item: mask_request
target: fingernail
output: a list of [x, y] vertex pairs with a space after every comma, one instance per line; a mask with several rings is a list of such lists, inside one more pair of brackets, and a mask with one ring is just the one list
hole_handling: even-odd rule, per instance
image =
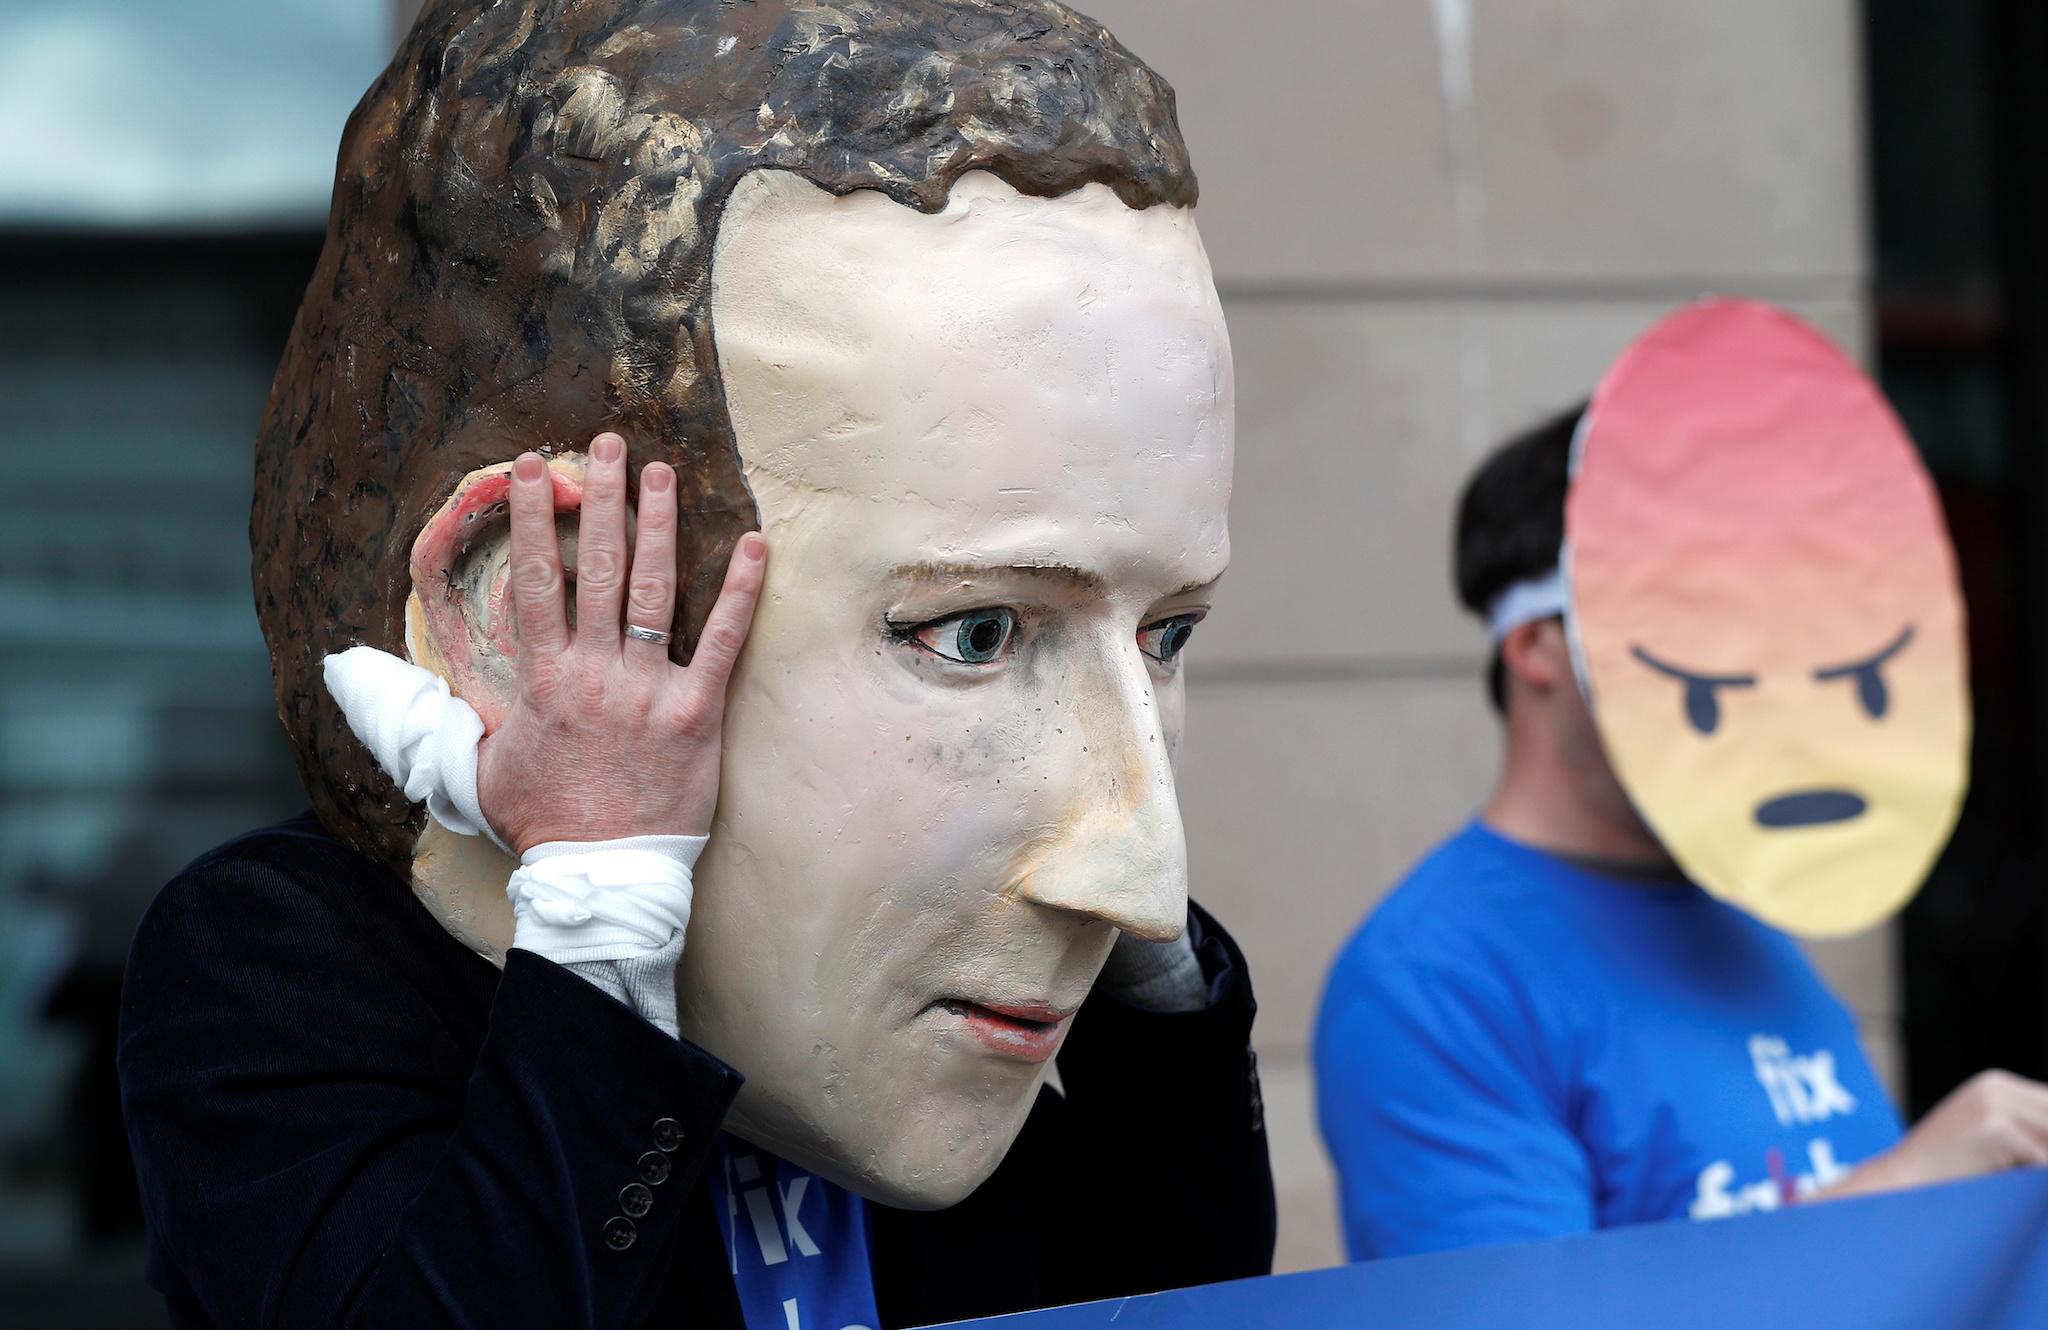
[[673, 471], [664, 464], [651, 464], [643, 471], [642, 488], [650, 493], [664, 493], [670, 488], [673, 478]]
[[616, 434], [601, 434], [594, 439], [592, 446], [592, 455], [597, 460], [608, 464], [619, 461], [623, 456], [623, 442]]
[[750, 532], [743, 536], [739, 544], [739, 555], [749, 561], [759, 561], [765, 553], [765, 539], [758, 533]]
[[516, 459], [513, 470], [516, 477], [523, 481], [530, 482], [540, 479], [546, 466], [538, 453], [529, 452], [521, 455]]

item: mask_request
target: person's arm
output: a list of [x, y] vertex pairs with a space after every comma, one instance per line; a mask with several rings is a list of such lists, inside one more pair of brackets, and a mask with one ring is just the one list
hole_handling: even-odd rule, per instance
[[1937, 1184], [2021, 1168], [2048, 1165], [2048, 1086], [1999, 1069], [1977, 1074], [1943, 1099], [1896, 1146], [1856, 1167], [1845, 1179], [1807, 1199], [1827, 1200]]
[[1161, 1167], [1142, 1170], [1130, 1211], [1114, 1205], [1086, 1206], [1092, 1260], [1069, 1258], [1053, 1267], [1055, 1300], [1134, 1293], [1271, 1273], [1276, 1237], [1276, 1207], [1252, 1031], [1257, 1008], [1247, 965], [1234, 940], [1200, 907], [1190, 901], [1187, 936], [1207, 987], [1205, 1003], [1160, 1011], [1160, 984], [1141, 994], [1125, 994], [1115, 983], [1101, 984], [1082, 1009], [1058, 1060], [1066, 1103], [1065, 1130], [1080, 1157], [1094, 1163], [1076, 1176], [1115, 1176], [1132, 1171], [1134, 1157], [1160, 1161]]
[[[200, 865], [169, 887], [140, 930], [131, 959], [119, 1053], [125, 1110], [152, 1239], [216, 1324], [225, 1327], [562, 1328], [639, 1326], [674, 1251], [683, 1205], [741, 1077], [709, 1055], [665, 1035], [582, 979], [535, 955], [514, 950], [498, 984], [481, 1050], [474, 1058], [384, 949], [323, 895], [366, 888], [361, 878], [237, 857]], [[647, 1212], [625, 1221], [620, 1191], [664, 1170], [649, 1154], [668, 1161]]]
[[1246, 963], [1233, 940], [1199, 906], [1189, 903], [1188, 937], [1207, 986], [1206, 1001], [1183, 1010], [1156, 1010], [1101, 981], [1076, 1018], [1058, 1061], [1064, 1097], [1057, 1150], [1064, 1158], [1056, 1180], [1074, 1224], [1043, 1259], [1047, 1302], [1056, 1303], [1144, 1292], [1271, 1273], [1276, 1231], [1275, 1201], [1251, 1031], [1257, 1008]]
[[1349, 1255], [1355, 1260], [1582, 1233], [1595, 1227], [1592, 1164], [1569, 1125], [1565, 1091], [1540, 1057], [1521, 1005], [1500, 979], [1479, 967], [1424, 961], [1395, 948], [1380, 948], [1367, 957], [1353, 957], [1325, 1004], [1316, 1033], [1314, 1055], [1320, 1124], [1339, 1176], [1341, 1210]]
[[[298, 867], [222, 856], [170, 888], [135, 945], [121, 1052], [124, 1093], [153, 1233], [216, 1323], [239, 1326], [630, 1326], [642, 1323], [674, 1247], [678, 1212], [740, 1077], [673, 1036], [673, 987], [621, 964], [672, 965], [687, 918], [686, 866], [660, 911], [648, 910], [642, 881], [617, 879], [585, 855], [578, 881], [529, 883], [514, 940], [480, 1048], [452, 1038], [377, 936], [343, 936], [321, 899], [363, 887], [345, 868], [308, 882]], [[519, 457], [511, 473], [511, 597], [517, 616], [516, 692], [476, 753], [477, 814], [533, 871], [536, 846], [635, 837], [703, 837], [716, 800], [725, 687], [761, 588], [761, 537], [744, 536], [690, 666], [673, 665], [662, 632], [625, 637], [626, 614], [644, 626], [670, 624], [675, 600], [676, 476], [664, 463], [643, 471], [638, 534], [628, 561], [623, 441], [606, 434], [594, 440], [582, 500], [575, 630], [568, 625], [549, 478], [537, 453]], [[391, 738], [416, 740], [407, 716], [387, 715]], [[660, 1185], [669, 1203], [644, 1205], [635, 1187]]]

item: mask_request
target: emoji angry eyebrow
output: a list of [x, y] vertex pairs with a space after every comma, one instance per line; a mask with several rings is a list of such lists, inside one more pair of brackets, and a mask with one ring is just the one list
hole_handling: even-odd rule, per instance
[[1757, 676], [1753, 674], [1714, 675], [1686, 669], [1660, 659], [1639, 645], [1631, 645], [1630, 650], [1633, 657], [1653, 671], [1689, 685], [1722, 688], [1747, 688], [1756, 686]]
[[1000, 575], [1021, 575], [1057, 581], [1082, 590], [1099, 590], [1102, 585], [1102, 578], [1094, 572], [1070, 565], [1055, 563], [1018, 563], [984, 564], [960, 561], [922, 561], [895, 567], [892, 575], [899, 579], [928, 584], [948, 584]]
[[1903, 650], [1911, 643], [1915, 635], [1915, 627], [1908, 622], [1891, 642], [1871, 656], [1849, 663], [1814, 670], [1813, 678], [1817, 681], [1827, 681], [1860, 673], [1880, 666]]

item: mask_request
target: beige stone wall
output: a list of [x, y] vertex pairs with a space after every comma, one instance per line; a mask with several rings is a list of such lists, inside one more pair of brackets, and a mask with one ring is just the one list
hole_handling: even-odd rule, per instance
[[[1181, 767], [1195, 890], [1245, 943], [1262, 999], [1258, 1033], [1282, 1212], [1280, 1269], [1339, 1260], [1332, 1182], [1312, 1118], [1305, 1043], [1325, 968], [1346, 934], [1414, 858], [1470, 814], [1491, 777], [1496, 732], [1481, 693], [1482, 635], [1455, 611], [1448, 574], [1450, 504], [1465, 474], [1495, 438], [1579, 398], [1635, 332], [1673, 305], [1712, 290], [1786, 302], [1861, 349], [1868, 263], [1857, 8], [1852, 0], [1740, 0], [1681, 5], [1620, 0], [1080, 0], [1174, 84], [1203, 186], [1202, 223], [1232, 326], [1240, 399], [1234, 570], [1191, 655], [1190, 731]], [[1822, 948], [1822, 967], [1863, 1018], [1874, 1055], [1898, 1085], [1896, 982], [1887, 934]], [[1465, 60], [1439, 40], [1439, 20], [1470, 16]]]
[[[1867, 254], [1856, 6], [1849, 0], [1652, 6], [1628, 0], [1301, 0], [1081, 0], [1174, 85], [1203, 188], [1200, 215], [1231, 324], [1240, 396], [1234, 571], [1190, 654], [1190, 729], [1181, 769], [1195, 891], [1244, 942], [1263, 1002], [1258, 1032], [1282, 1214], [1282, 1270], [1339, 1259], [1332, 1183], [1313, 1119], [1305, 1046], [1325, 970], [1347, 933], [1414, 858], [1468, 816], [1491, 780], [1497, 735], [1482, 692], [1483, 635], [1457, 612], [1448, 581], [1451, 504], [1465, 474], [1497, 437], [1579, 398], [1632, 335], [1671, 306], [1708, 291], [1744, 292], [1790, 304], [1859, 349], [1864, 343]], [[1863, 1017], [1881, 1067], [1896, 1068], [1896, 986], [1887, 936], [1828, 947], [1822, 965]], [[1437, 18], [1469, 12], [1467, 65], [1438, 41]]]

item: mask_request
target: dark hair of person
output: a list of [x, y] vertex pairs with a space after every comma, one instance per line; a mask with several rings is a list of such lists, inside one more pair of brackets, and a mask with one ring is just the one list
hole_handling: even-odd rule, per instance
[[679, 473], [677, 657], [692, 649], [738, 537], [758, 523], [723, 393], [710, 314], [711, 259], [727, 198], [749, 171], [788, 170], [835, 194], [872, 189], [922, 213], [939, 213], [962, 173], [987, 170], [1023, 194], [1049, 198], [1100, 182], [1133, 208], [1193, 205], [1198, 193], [1168, 86], [1095, 21], [1047, 0], [430, 0], [394, 61], [357, 107], [343, 134], [327, 241], [279, 368], [257, 446], [251, 537], [257, 613], [271, 650], [278, 708], [318, 814], [330, 831], [403, 872], [423, 817], [377, 769], [321, 685], [321, 659], [354, 643], [403, 652], [410, 549], [418, 533], [466, 474], [535, 446], [580, 450], [602, 428], [626, 438], [632, 472], [663, 459]]
[[[1494, 601], [1514, 583], [1543, 574], [1556, 565], [1564, 534], [1564, 514], [1573, 439], [1587, 404], [1583, 402], [1501, 443], [1467, 482], [1458, 506], [1454, 546], [1454, 578], [1458, 598], [1467, 610], [1485, 619]], [[1488, 692], [1496, 709], [1505, 710], [1505, 669], [1496, 649], [1488, 667]]]

